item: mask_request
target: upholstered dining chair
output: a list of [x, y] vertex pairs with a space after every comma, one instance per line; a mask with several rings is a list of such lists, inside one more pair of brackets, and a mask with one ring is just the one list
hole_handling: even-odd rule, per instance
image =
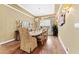
[[46, 41], [48, 37], [48, 29], [44, 29], [46, 30], [43, 30], [43, 34]]
[[28, 29], [20, 27], [19, 30], [20, 34], [20, 38], [21, 42], [20, 45], [20, 49], [21, 49], [29, 53], [33, 51], [37, 46], [37, 42], [36, 38], [30, 36], [29, 33]]
[[38, 38], [42, 45], [44, 44], [45, 40], [47, 40], [48, 34], [48, 30], [44, 30], [46, 29], [42, 30], [42, 34], [39, 36], [38, 37]]

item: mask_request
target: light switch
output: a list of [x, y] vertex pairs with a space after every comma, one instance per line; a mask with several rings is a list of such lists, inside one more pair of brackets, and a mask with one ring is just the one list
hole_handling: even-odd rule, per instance
[[79, 29], [79, 23], [75, 23], [74, 26], [75, 28]]

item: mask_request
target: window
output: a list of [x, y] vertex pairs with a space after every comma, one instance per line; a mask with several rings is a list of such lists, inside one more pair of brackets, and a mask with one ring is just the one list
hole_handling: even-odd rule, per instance
[[40, 26], [50, 26], [50, 20], [48, 19], [44, 20], [41, 20], [40, 22]]

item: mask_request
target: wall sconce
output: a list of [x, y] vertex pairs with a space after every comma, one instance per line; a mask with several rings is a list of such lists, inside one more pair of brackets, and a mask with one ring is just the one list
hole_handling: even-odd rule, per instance
[[62, 12], [65, 13], [65, 14], [70, 12], [72, 5], [73, 4], [64, 4], [63, 7]]

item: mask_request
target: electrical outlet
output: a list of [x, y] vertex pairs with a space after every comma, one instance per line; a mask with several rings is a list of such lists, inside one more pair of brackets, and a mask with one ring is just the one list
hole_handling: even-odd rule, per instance
[[67, 51], [69, 51], [69, 48], [66, 48]]

